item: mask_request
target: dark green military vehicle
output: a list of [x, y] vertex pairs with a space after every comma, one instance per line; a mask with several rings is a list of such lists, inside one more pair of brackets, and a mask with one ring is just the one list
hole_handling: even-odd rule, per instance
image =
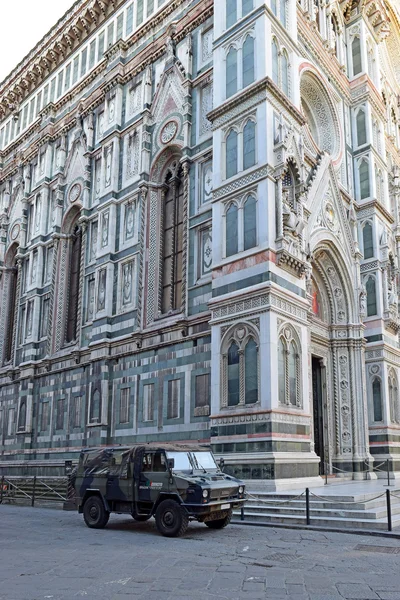
[[230, 523], [233, 508], [242, 505], [246, 499], [245, 487], [243, 482], [222, 472], [218, 467], [212, 454], [207, 448], [200, 446], [186, 446], [175, 444], [166, 444], [162, 445], [156, 443], [129, 447], [109, 447], [82, 450], [74, 484], [77, 496], [78, 511], [83, 514], [86, 525], [92, 528], [103, 528], [108, 523], [110, 512], [131, 514], [136, 521], [145, 521], [154, 516], [158, 530], [164, 535], [170, 537], [182, 535], [186, 530], [190, 520], [202, 521], [210, 528], [221, 529]]

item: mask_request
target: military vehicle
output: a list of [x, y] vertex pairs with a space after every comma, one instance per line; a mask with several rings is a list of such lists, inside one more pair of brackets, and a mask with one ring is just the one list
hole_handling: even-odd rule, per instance
[[151, 443], [126, 447], [109, 447], [86, 449], [81, 452], [74, 485], [76, 491], [78, 511], [83, 514], [86, 525], [91, 528], [104, 528], [108, 521], [110, 513], [129, 514], [137, 521], [145, 521], [154, 516], [158, 530], [163, 536], [172, 537], [184, 535], [190, 520], [198, 520], [213, 529], [221, 529], [230, 523], [233, 508], [242, 505], [246, 500], [245, 483], [220, 471], [210, 450], [202, 446]]

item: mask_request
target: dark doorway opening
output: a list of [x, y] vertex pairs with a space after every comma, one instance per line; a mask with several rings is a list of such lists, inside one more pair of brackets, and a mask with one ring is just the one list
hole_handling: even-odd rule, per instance
[[321, 459], [319, 470], [321, 475], [325, 474], [325, 462], [327, 459], [324, 454], [324, 429], [323, 406], [323, 382], [322, 378], [323, 372], [323, 368], [321, 364], [321, 359], [312, 356], [312, 379], [313, 401], [313, 412], [314, 434], [314, 444], [315, 452]]

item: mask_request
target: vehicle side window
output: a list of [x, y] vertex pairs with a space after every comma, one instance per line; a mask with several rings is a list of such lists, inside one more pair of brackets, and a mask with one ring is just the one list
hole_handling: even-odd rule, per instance
[[166, 472], [166, 461], [165, 454], [160, 451], [156, 452], [148, 452], [143, 455], [142, 470], [144, 472]]

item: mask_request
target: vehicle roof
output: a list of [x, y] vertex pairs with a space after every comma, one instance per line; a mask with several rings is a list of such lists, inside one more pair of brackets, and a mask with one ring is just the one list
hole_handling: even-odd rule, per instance
[[178, 451], [186, 452], [190, 451], [195, 452], [208, 451], [212, 450], [208, 444], [185, 444], [166, 442], [167, 443], [153, 442], [145, 443], [141, 443], [123, 446], [114, 446], [116, 445], [109, 446], [91, 447], [82, 449], [82, 453], [91, 453], [107, 451], [131, 452], [135, 454], [141, 449], [150, 450], [164, 450], [172, 452], [180, 452]]

